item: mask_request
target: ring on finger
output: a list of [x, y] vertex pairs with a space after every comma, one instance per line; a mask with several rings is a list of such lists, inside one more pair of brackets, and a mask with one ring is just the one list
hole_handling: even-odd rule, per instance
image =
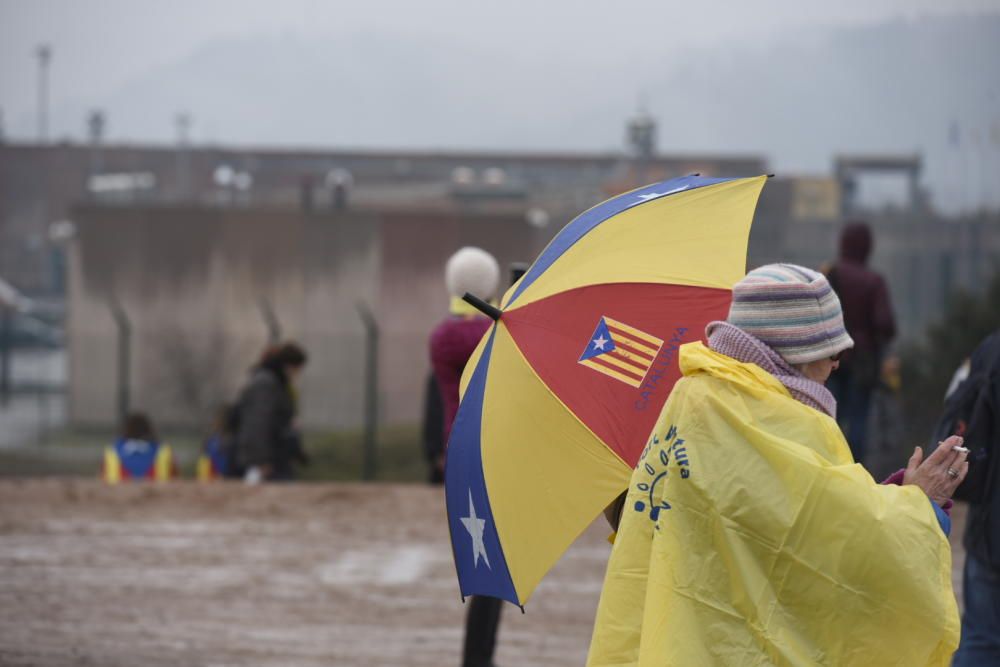
[[952, 478], [956, 478], [959, 477], [959, 472], [953, 468], [949, 467], [947, 470], [947, 474]]

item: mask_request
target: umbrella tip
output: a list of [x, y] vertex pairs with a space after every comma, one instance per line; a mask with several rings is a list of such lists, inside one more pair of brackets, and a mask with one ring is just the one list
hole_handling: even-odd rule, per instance
[[465, 604], [466, 600], [466, 598], [464, 595], [460, 595], [462, 603]]
[[520, 607], [523, 616], [526, 613], [523, 605], [517, 605]]
[[770, 173], [768, 174], [765, 175], [769, 178], [771, 178], [775, 177], [775, 175], [774, 173]]
[[497, 321], [501, 318], [502, 311], [490, 304], [467, 292], [466, 292], [462, 298], [465, 301], [495, 321]]

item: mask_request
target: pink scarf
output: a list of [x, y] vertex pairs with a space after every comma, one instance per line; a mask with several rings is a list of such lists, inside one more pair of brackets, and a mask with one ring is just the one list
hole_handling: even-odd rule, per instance
[[755, 364], [779, 380], [799, 402], [823, 412], [831, 417], [836, 418], [836, 402], [830, 391], [823, 385], [806, 377], [792, 367], [779, 355], [761, 341], [735, 326], [723, 321], [716, 321], [709, 324], [706, 329], [709, 349], [742, 362]]

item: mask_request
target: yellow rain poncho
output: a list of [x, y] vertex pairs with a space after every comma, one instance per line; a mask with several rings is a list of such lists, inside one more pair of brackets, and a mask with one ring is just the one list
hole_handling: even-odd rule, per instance
[[599, 606], [588, 663], [594, 666], [828, 665], [832, 666], [947, 665], [959, 641], [959, 620], [951, 583], [951, 551], [928, 497], [916, 486], [879, 485], [854, 460], [834, 419], [793, 399], [781, 382], [760, 368], [714, 352], [698, 342], [680, 348], [681, 378], [666, 404], [632, 479]]

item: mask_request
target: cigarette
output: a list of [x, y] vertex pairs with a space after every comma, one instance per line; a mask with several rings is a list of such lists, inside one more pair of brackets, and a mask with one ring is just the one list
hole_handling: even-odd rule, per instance
[[958, 452], [965, 453], [969, 453], [970, 451], [969, 449], [962, 446], [955, 445], [952, 449], [953, 451]]

